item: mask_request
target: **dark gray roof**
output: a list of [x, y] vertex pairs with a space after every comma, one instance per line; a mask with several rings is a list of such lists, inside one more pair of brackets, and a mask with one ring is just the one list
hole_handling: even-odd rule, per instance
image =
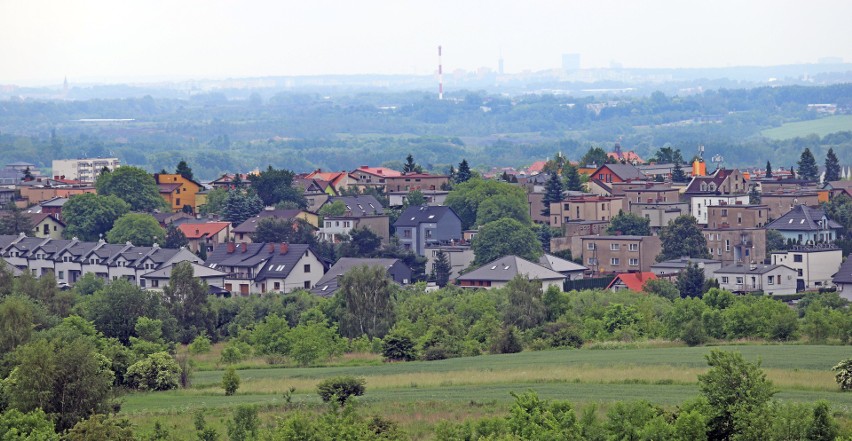
[[587, 270], [589, 268], [571, 261], [567, 260], [548, 254], [543, 254], [539, 260], [539, 264], [554, 271], [561, 273], [568, 272], [579, 272]]
[[[193, 262], [189, 262], [193, 270], [193, 276], [199, 278], [224, 277], [226, 273]], [[171, 277], [171, 273], [175, 266], [171, 265], [140, 276], [149, 279], [168, 279]]]
[[732, 264], [715, 271], [714, 274], [764, 274], [780, 267], [785, 268], [791, 271], [796, 271], [784, 265], [772, 265], [766, 264], [742, 265]]
[[402, 213], [394, 224], [395, 227], [415, 227], [422, 223], [435, 223], [440, 221], [444, 216], [448, 215], [458, 217], [450, 207], [446, 206], [421, 206], [417, 207], [410, 207]]
[[338, 260], [323, 276], [310, 291], [314, 294], [325, 297], [329, 297], [333, 295], [339, 287], [338, 282], [340, 277], [354, 267], [363, 265], [372, 266], [380, 266], [388, 270], [396, 264], [400, 263], [400, 259], [386, 258], [349, 258], [345, 257]]
[[681, 269], [686, 268], [687, 265], [691, 263], [694, 264], [704, 263], [705, 264], [718, 264], [722, 261], [712, 259], [708, 259], [685, 257], [680, 258], [672, 259], [656, 263], [651, 266], [653, 268], [670, 268]]
[[622, 180], [640, 180], [647, 179], [647, 176], [643, 173], [635, 166], [631, 164], [622, 164], [618, 163], [616, 164], [605, 164], [601, 167], [606, 167], [610, 170]]
[[286, 278], [303, 255], [307, 252], [314, 253], [307, 244], [289, 244], [285, 253], [281, 254], [281, 245], [272, 243], [251, 243], [249, 244], [236, 244], [233, 253], [228, 253], [228, 244], [219, 245], [209, 256], [205, 263], [207, 267], [217, 269], [223, 267], [235, 267], [252, 268], [262, 265], [255, 278], [256, 282], [271, 278]]
[[[830, 229], [840, 229], [843, 227], [836, 222], [827, 218], [823, 209], [810, 207], [803, 205], [798, 205], [777, 219], [767, 225], [766, 228], [784, 231], [814, 231]], [[821, 226], [817, 223], [827, 220], [827, 225]]]
[[832, 281], [836, 284], [852, 284], [852, 258], [847, 258], [846, 262], [843, 263], [836, 274], [834, 274]]
[[[288, 251], [284, 254], [280, 254], [280, 248], [275, 246], [275, 244], [270, 244], [266, 246], [266, 251], [268, 258], [264, 263], [263, 267], [258, 273], [255, 280], [260, 281], [270, 278], [286, 278], [306, 252], [314, 253], [307, 244], [288, 244]], [[274, 252], [269, 254], [268, 249], [273, 248]]]
[[283, 219], [292, 219], [301, 213], [301, 210], [295, 209], [289, 210], [263, 210], [255, 216], [248, 219], [233, 229], [234, 233], [250, 234], [255, 233], [259, 222], [264, 218]]
[[361, 195], [357, 196], [342, 196], [330, 197], [325, 204], [330, 204], [339, 201], [343, 202], [347, 209], [345, 217], [359, 217], [379, 215], [385, 214], [383, 205], [372, 195]]
[[557, 279], [565, 279], [566, 276], [537, 264], [516, 256], [506, 256], [488, 263], [475, 270], [458, 277], [458, 281], [469, 280], [487, 280], [492, 281], [507, 282], [511, 280], [516, 276], [520, 274], [530, 279], [550, 280]]

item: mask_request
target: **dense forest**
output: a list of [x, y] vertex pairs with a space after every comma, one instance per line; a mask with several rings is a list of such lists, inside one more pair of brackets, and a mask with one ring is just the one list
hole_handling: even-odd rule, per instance
[[245, 171], [269, 165], [302, 171], [313, 169], [350, 169], [363, 164], [393, 164], [412, 151], [428, 169], [439, 170], [466, 157], [475, 168], [485, 169], [494, 166], [520, 166], [552, 156], [557, 150], [576, 160], [593, 144], [609, 149], [617, 141], [645, 158], [667, 144], [691, 153], [704, 144], [708, 155], [723, 154], [727, 166], [760, 166], [770, 157], [777, 166], [792, 166], [805, 146], [819, 156], [832, 146], [844, 164], [852, 161], [852, 134], [847, 132], [777, 141], [762, 137], [759, 131], [786, 123], [817, 118], [818, 114], [806, 110], [809, 103], [834, 103], [842, 113], [852, 107], [852, 84], [843, 84], [821, 87], [794, 86], [711, 90], [687, 96], [668, 96], [658, 91], [646, 97], [525, 95], [510, 98], [473, 91], [461, 92], [441, 101], [423, 92], [391, 93], [355, 93], [336, 97], [316, 94], [281, 93], [264, 100], [258, 93], [244, 100], [230, 100], [218, 93], [199, 94], [183, 100], [144, 98], [76, 101], [8, 100], [0, 103], [0, 156], [9, 161], [28, 161], [48, 170], [52, 159], [117, 155], [125, 163], [156, 171], [185, 159], [195, 165], [200, 178], [209, 180], [224, 172]]

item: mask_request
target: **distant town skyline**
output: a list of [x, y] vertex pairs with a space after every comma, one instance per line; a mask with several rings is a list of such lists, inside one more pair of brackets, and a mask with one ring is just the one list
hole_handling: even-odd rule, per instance
[[685, 2], [658, 0], [635, 2], [616, 0], [589, 2], [540, 1], [514, 2], [506, 0], [457, 2], [446, 0], [419, 2], [368, 0], [362, 2], [241, 0], [118, 2], [102, 0], [72, 0], [64, 2], [29, 0], [24, 2], [0, 1], [0, 84], [60, 85], [66, 75], [71, 82], [115, 82], [331, 74], [432, 74], [437, 68], [437, 45], [443, 46], [444, 72], [488, 67], [496, 73], [500, 59], [507, 74], [561, 68], [563, 54], [579, 54], [581, 68], [600, 68], [614, 64], [628, 68], [679, 68], [777, 65], [815, 62], [828, 56], [852, 62], [852, 29], [847, 22], [852, 13], [852, 2], [835, 0], [799, 1], [748, 1]]

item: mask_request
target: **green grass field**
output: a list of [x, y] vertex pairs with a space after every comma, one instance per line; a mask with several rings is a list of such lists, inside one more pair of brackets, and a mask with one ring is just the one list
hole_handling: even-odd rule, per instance
[[843, 131], [852, 131], [852, 115], [836, 115], [812, 120], [787, 123], [775, 128], [764, 130], [761, 132], [763, 136], [774, 139], [780, 140], [806, 136], [812, 134], [816, 134], [822, 137], [827, 134]]
[[[237, 404], [258, 404], [264, 421], [271, 421], [294, 407], [316, 410], [322, 408], [314, 386], [323, 378], [338, 375], [364, 376], [368, 392], [358, 400], [364, 413], [381, 415], [396, 421], [417, 439], [427, 439], [436, 422], [505, 414], [513, 399], [509, 393], [535, 390], [544, 398], [568, 399], [579, 407], [595, 402], [604, 410], [614, 401], [641, 399], [667, 406], [674, 406], [698, 394], [697, 375], [707, 370], [704, 356], [712, 347], [670, 347], [666, 348], [544, 351], [501, 355], [492, 355], [427, 362], [391, 363], [374, 366], [242, 369], [238, 371], [242, 381], [238, 394], [227, 398], [219, 386], [223, 371], [203, 371], [195, 374], [192, 389], [176, 391], [132, 394], [125, 397], [122, 412], [144, 431], [158, 420], [175, 429], [176, 435], [187, 436], [191, 433], [190, 416], [195, 409], [206, 408], [213, 418], [212, 425], [221, 424]], [[767, 375], [778, 387], [777, 399], [807, 402], [826, 399], [847, 422], [852, 413], [852, 394], [839, 392], [830, 368], [852, 352], [847, 346], [787, 345], [739, 345], [722, 348], [741, 352], [747, 360], [760, 361]], [[296, 389], [290, 404], [285, 403], [283, 393], [291, 387]]]

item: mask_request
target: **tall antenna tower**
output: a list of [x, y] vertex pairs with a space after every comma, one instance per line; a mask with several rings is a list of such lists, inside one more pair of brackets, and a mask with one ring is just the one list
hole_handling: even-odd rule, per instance
[[441, 100], [443, 99], [443, 87], [442, 64], [442, 49], [440, 45], [438, 47], [438, 62], [439, 60], [438, 69], [438, 79], [439, 83], [438, 88], [438, 99]]

